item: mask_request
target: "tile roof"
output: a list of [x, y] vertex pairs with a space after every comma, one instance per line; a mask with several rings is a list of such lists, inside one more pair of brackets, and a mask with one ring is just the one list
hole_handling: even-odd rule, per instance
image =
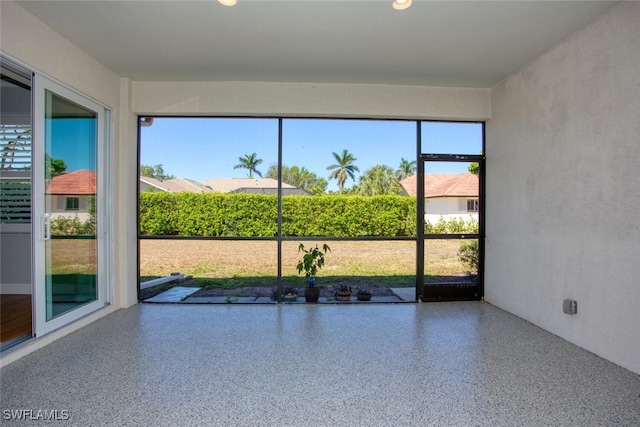
[[[219, 178], [210, 180], [203, 183], [184, 178], [176, 178], [164, 181], [160, 181], [156, 179], [144, 176], [140, 176], [140, 181], [159, 190], [172, 193], [184, 192], [201, 193], [226, 193], [239, 192], [259, 194], [277, 194], [277, 180], [269, 178]], [[291, 194], [308, 195], [311, 193], [288, 184], [283, 183], [283, 195]]]
[[45, 194], [67, 195], [96, 195], [96, 172], [88, 170], [78, 170], [72, 172], [64, 173], [56, 176], [51, 179], [49, 184], [46, 189]]
[[212, 189], [203, 184], [189, 179], [183, 178], [175, 178], [170, 180], [162, 181], [159, 184], [169, 191], [174, 193], [181, 192], [185, 192], [200, 193], [204, 192], [208, 193], [213, 192]]
[[[203, 184], [209, 187], [214, 192], [225, 193], [234, 192], [239, 190], [272, 189], [278, 189], [278, 184], [277, 180], [269, 178], [218, 178], [205, 181]], [[285, 188], [297, 188], [283, 182], [282, 187]]]
[[157, 179], [145, 176], [140, 176], [140, 180], [141, 182], [156, 188], [162, 191], [169, 191], [168, 189], [164, 187], [162, 181], [158, 180]]
[[[476, 175], [467, 172], [459, 174], [447, 174], [443, 173], [437, 174], [425, 174], [425, 198], [448, 197], [478, 197], [479, 193], [479, 181]], [[417, 185], [416, 174], [401, 181], [400, 183], [408, 195], [415, 197], [417, 192]]]

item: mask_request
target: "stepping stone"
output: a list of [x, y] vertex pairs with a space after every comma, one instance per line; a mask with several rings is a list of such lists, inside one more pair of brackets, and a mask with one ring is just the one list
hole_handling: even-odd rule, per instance
[[191, 295], [202, 288], [190, 287], [183, 287], [177, 286], [170, 289], [151, 298], [144, 300], [144, 302], [162, 303], [181, 302], [187, 297]]

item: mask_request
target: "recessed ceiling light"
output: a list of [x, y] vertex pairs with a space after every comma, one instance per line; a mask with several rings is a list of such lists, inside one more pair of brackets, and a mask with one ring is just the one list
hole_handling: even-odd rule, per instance
[[394, 0], [392, 6], [395, 10], [404, 10], [408, 8], [412, 5], [412, 0]]
[[237, 4], [237, 0], [218, 0], [219, 3], [225, 6], [234, 6]]

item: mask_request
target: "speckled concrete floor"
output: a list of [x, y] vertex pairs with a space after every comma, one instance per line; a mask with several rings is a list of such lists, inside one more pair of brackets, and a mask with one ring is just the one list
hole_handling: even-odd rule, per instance
[[6, 420], [8, 411], [21, 409], [67, 411], [69, 419], [54, 424], [85, 426], [418, 426], [640, 426], [640, 377], [484, 302], [461, 303], [364, 305], [139, 305], [119, 311], [1, 369], [1, 405], [3, 425], [22, 425], [26, 423]]

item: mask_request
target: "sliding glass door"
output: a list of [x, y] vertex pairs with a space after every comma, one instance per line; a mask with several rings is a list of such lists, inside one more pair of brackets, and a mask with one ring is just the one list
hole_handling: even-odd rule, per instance
[[38, 77], [35, 83], [34, 117], [35, 121], [34, 192], [34, 269], [36, 321], [36, 335], [41, 335], [66, 324], [101, 307], [106, 303], [107, 263], [107, 247], [106, 219], [107, 206], [105, 172], [106, 151], [104, 147], [106, 109], [100, 105], [46, 78]]

